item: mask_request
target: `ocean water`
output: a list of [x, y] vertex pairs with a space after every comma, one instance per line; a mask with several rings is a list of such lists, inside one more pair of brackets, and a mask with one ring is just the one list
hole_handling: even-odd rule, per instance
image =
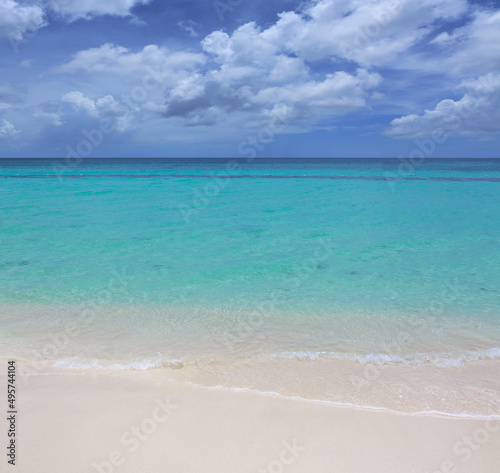
[[500, 415], [500, 160], [428, 160], [410, 166], [398, 160], [256, 159], [213, 160], [189, 159], [107, 159], [68, 163], [64, 160], [0, 160], [0, 357], [63, 366], [108, 369], [156, 369], [159, 376], [171, 376], [208, 387], [255, 390], [319, 401], [408, 412], [438, 412], [455, 415]]

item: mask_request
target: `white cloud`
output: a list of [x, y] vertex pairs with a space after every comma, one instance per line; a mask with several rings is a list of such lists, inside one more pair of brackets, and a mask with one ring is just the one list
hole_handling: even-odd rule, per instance
[[465, 25], [456, 29], [450, 33], [445, 32], [436, 36], [432, 41], [439, 49], [439, 59], [432, 62], [436, 70], [445, 70], [453, 74], [471, 74], [478, 75], [500, 70], [500, 11], [491, 11], [483, 9], [475, 9], [471, 21]]
[[223, 63], [232, 60], [234, 53], [231, 47], [231, 40], [228, 34], [224, 32], [220, 31], [213, 32], [203, 39], [202, 44], [203, 49], [214, 56], [214, 61], [219, 63]]
[[316, 60], [328, 57], [354, 61], [364, 67], [393, 65], [397, 67], [399, 56], [431, 32], [434, 22], [457, 19], [468, 11], [467, 0], [425, 0], [417, 2], [413, 0], [321, 0], [308, 7], [301, 15], [291, 11], [281, 14], [278, 22], [264, 33], [270, 42], [281, 45], [305, 60]]
[[[201, 45], [212, 61], [207, 63], [208, 71], [201, 71], [179, 81], [169, 92], [166, 98], [164, 113], [165, 117], [183, 117], [189, 125], [200, 122], [214, 124], [226, 115], [241, 112], [246, 113], [245, 124], [268, 120], [275, 109], [285, 106], [288, 122], [313, 124], [330, 115], [344, 114], [367, 106], [367, 90], [377, 87], [382, 79], [380, 75], [360, 68], [355, 75], [344, 71], [335, 71], [335, 64], [331, 62], [331, 72], [315, 72], [300, 55], [285, 42], [276, 40], [275, 26], [262, 31], [255, 23], [251, 22], [240, 27], [230, 35], [222, 31], [214, 31], [202, 40]], [[290, 35], [295, 36], [298, 31], [290, 30]], [[211, 118], [205, 121], [207, 113]]]
[[67, 102], [73, 105], [75, 109], [79, 110], [83, 110], [92, 115], [97, 115], [96, 105], [94, 100], [84, 96], [82, 92], [77, 91], [73, 91], [66, 94], [62, 96], [62, 101]]
[[56, 68], [54, 72], [62, 72], [73, 73], [83, 71], [90, 73], [103, 73], [121, 75], [139, 75], [146, 76], [152, 72], [163, 79], [167, 79], [174, 72], [189, 71], [202, 64], [207, 60], [203, 54], [182, 51], [178, 52], [169, 50], [155, 45], [148, 45], [138, 52], [132, 52], [127, 48], [110, 43], [106, 43], [99, 47], [77, 52], [71, 61]]
[[462, 85], [467, 91], [459, 101], [448, 99], [440, 101], [433, 110], [427, 110], [421, 115], [412, 114], [395, 119], [391, 122], [391, 128], [386, 132], [390, 136], [401, 139], [413, 139], [431, 136], [434, 131], [439, 130], [448, 135], [452, 134], [469, 135], [500, 133], [500, 74], [491, 73], [477, 79], [464, 82]]
[[37, 2], [24, 2], [16, 0], [0, 0], [0, 37], [5, 37], [15, 41], [21, 41], [28, 32], [36, 31], [47, 24], [46, 19], [47, 11], [69, 21], [73, 21], [81, 18], [86, 19], [104, 15], [122, 16], [129, 16], [134, 6], [148, 3], [152, 0], [48, 0]]
[[342, 71], [327, 75], [323, 81], [310, 81], [262, 89], [255, 97], [256, 103], [273, 107], [278, 104], [286, 104], [288, 108], [288, 118], [290, 121], [291, 115], [290, 109], [294, 110], [297, 119], [302, 120], [318, 119], [326, 115], [343, 114], [366, 106], [366, 91], [379, 85], [381, 78], [378, 74], [369, 73], [361, 68], [355, 76]]
[[[243, 25], [230, 34], [215, 30], [201, 41], [202, 52], [174, 51], [151, 44], [136, 52], [112, 43], [77, 52], [69, 62], [56, 68], [55, 72], [117, 75], [137, 81], [152, 71], [166, 90], [164, 98], [151, 93], [140, 105], [150, 113], [160, 113], [164, 116], [184, 119], [187, 124], [202, 122], [214, 124], [225, 115], [238, 112], [265, 117], [277, 106], [286, 105], [289, 117], [314, 123], [328, 116], [346, 113], [369, 106], [369, 101], [380, 96], [381, 75], [374, 72], [375, 67], [412, 68], [412, 60], [418, 57], [410, 50], [422, 40], [432, 42], [434, 26], [472, 14], [470, 22], [459, 31], [443, 34], [433, 42], [436, 48], [449, 48], [451, 43], [463, 43], [465, 37], [473, 44], [481, 42], [479, 30], [486, 30], [486, 24], [496, 25], [494, 15], [484, 10], [473, 10], [466, 0], [320, 0], [297, 12], [282, 12], [275, 24], [266, 29], [259, 28], [253, 21]], [[342, 71], [339, 65], [347, 59], [358, 64], [358, 73]], [[330, 61], [330, 67], [315, 69], [315, 61]], [[210, 114], [210, 120], [199, 119]], [[92, 107], [82, 102], [79, 107]], [[185, 29], [192, 24], [179, 25]]]
[[[120, 130], [126, 130], [150, 120], [168, 119], [172, 125], [205, 126], [223, 123], [236, 127], [259, 126], [277, 116], [302, 129], [314, 125], [323, 126], [328, 119], [373, 106], [391, 108], [392, 92], [383, 79], [382, 74], [402, 88], [407, 87], [415, 101], [436, 91], [432, 106], [412, 103], [420, 113], [394, 119], [387, 134], [396, 138], [409, 138], [423, 135], [438, 126], [448, 133], [471, 133], [498, 132], [498, 93], [496, 83], [500, 66], [500, 11], [476, 6], [464, 0], [319, 0], [306, 3], [302, 10], [281, 13], [273, 25], [263, 28], [251, 21], [232, 31], [214, 31], [201, 40], [199, 50], [173, 50], [153, 44], [134, 50], [110, 43], [76, 52], [71, 59], [53, 70], [57, 73], [78, 74], [80, 82], [88, 85], [82, 92], [69, 92], [62, 97], [62, 111], [55, 123], [71, 120], [70, 115], [90, 117], [96, 121], [106, 115], [113, 116]], [[145, 1], [126, 0], [107, 2], [67, 0], [59, 3], [60, 12], [70, 19], [85, 18], [100, 14], [127, 15], [132, 7]], [[443, 77], [450, 86], [461, 84], [461, 93], [443, 101]], [[198, 24], [186, 20], [177, 25], [192, 37], [197, 33]], [[489, 82], [493, 91], [488, 96], [482, 95], [477, 76]], [[140, 94], [145, 79], [152, 79], [160, 87]], [[421, 82], [423, 74], [435, 74], [429, 86]], [[412, 93], [414, 87], [425, 88], [425, 94]]]
[[71, 104], [75, 111], [79, 112], [83, 111], [90, 116], [99, 119], [107, 118], [112, 120], [115, 130], [119, 132], [124, 132], [132, 126], [134, 110], [122, 103], [116, 100], [113, 96], [109, 95], [94, 100], [85, 96], [81, 91], [73, 91], [62, 96], [61, 101]]
[[106, 15], [121, 16], [127, 16], [131, 14], [131, 10], [134, 6], [149, 3], [150, 0], [62, 0], [48, 0], [47, 5], [52, 11], [72, 21], [81, 18], [90, 19], [96, 16]]
[[44, 10], [38, 5], [21, 4], [13, 0], [0, 0], [0, 37], [6, 37], [12, 40], [20, 41], [26, 33], [40, 28], [46, 24], [44, 18]]
[[183, 20], [178, 23], [178, 27], [182, 30], [189, 34], [189, 36], [194, 37], [198, 36], [198, 30], [200, 25], [196, 22], [192, 20]]
[[308, 76], [309, 68], [305, 65], [304, 61], [298, 58], [285, 56], [286, 55], [278, 55], [269, 76], [270, 80], [276, 82], [281, 82]]
[[[193, 93], [192, 85], [200, 75], [198, 71], [207, 60], [205, 54], [186, 51], [173, 51], [154, 45], [148, 45], [138, 52], [134, 52], [126, 48], [108, 43], [99, 47], [77, 52], [71, 61], [56, 68], [53, 72], [66, 73], [87, 73], [90, 80], [97, 75], [99, 76], [97, 88], [110, 88], [114, 95], [120, 94], [122, 104], [108, 94], [100, 99], [94, 100], [87, 97], [81, 92], [70, 92], [61, 97], [65, 103], [70, 103], [74, 111], [83, 112], [90, 116], [100, 118], [106, 113], [111, 116], [115, 112], [116, 130], [124, 131], [144, 122], [152, 115], [158, 117], [165, 111], [164, 98], [164, 91], [166, 87], [173, 93], [185, 97]], [[117, 75], [120, 79], [118, 89], [114, 80]], [[109, 77], [109, 81], [102, 81], [103, 75]], [[118, 116], [126, 108], [126, 113]]]
[[16, 130], [13, 124], [7, 120], [3, 118], [0, 122], [0, 139], [3, 139], [8, 138], [18, 133], [18, 130]]
[[[73, 73], [78, 72], [114, 74], [122, 76], [143, 74], [153, 66], [167, 86], [167, 94], [161, 102], [151, 96], [142, 106], [150, 113], [160, 113], [164, 116], [184, 119], [186, 124], [201, 123], [215, 123], [226, 115], [241, 112], [248, 114], [246, 122], [269, 116], [276, 107], [286, 105], [288, 119], [302, 123], [308, 121], [313, 124], [328, 116], [348, 113], [367, 106], [371, 94], [382, 82], [382, 77], [369, 69], [379, 65], [389, 66], [397, 61], [398, 57], [429, 33], [432, 23], [444, 19], [456, 19], [465, 13], [468, 7], [465, 0], [426, 0], [418, 3], [410, 0], [336, 0], [320, 0], [305, 9], [302, 13], [288, 12], [281, 14], [277, 22], [267, 29], [262, 29], [252, 22], [243, 25], [230, 34], [223, 31], [214, 31], [200, 42], [204, 54], [187, 51], [175, 52], [152, 44], [137, 52], [110, 43], [94, 48], [76, 53], [71, 61], [57, 68], [57, 72]], [[356, 62], [361, 66], [355, 74], [337, 69], [338, 61], [346, 59]], [[331, 68], [319, 72], [314, 70], [314, 61], [330, 60]]]
[[176, 86], [170, 90], [170, 99], [185, 100], [191, 100], [202, 95], [204, 91], [204, 78], [201, 74], [197, 73], [189, 76], [183, 79], [179, 80]]

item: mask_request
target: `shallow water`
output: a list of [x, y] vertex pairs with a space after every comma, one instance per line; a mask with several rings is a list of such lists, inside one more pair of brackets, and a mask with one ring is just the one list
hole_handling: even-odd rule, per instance
[[[409, 170], [397, 160], [237, 160], [90, 160], [75, 164], [52, 160], [0, 160], [1, 225], [0, 230], [0, 356], [71, 366], [145, 369], [182, 367], [182, 378], [209, 386], [256, 389], [309, 398], [415, 412], [433, 409], [449, 413], [494, 414], [499, 413], [500, 303], [499, 209], [500, 162], [492, 160], [428, 160]], [[372, 384], [369, 395], [347, 377], [347, 371]], [[368, 367], [386, 367], [384, 374], [371, 381]], [[420, 389], [409, 380], [412, 376], [426, 380]]]

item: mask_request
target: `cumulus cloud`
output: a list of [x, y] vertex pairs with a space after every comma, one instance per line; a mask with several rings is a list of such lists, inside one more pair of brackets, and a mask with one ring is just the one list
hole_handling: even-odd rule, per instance
[[[466, 0], [363, 0], [318, 0], [297, 11], [282, 12], [274, 24], [264, 29], [249, 21], [232, 32], [213, 31], [200, 42], [202, 52], [174, 51], [151, 44], [136, 52], [111, 43], [76, 53], [71, 61], [59, 67], [56, 71], [69, 73], [80, 72], [125, 75], [145, 73], [149, 68], [155, 68], [167, 92], [162, 103], [151, 99], [142, 106], [151, 113], [165, 117], [183, 119], [186, 125], [215, 124], [226, 115], [238, 112], [247, 114], [247, 124], [259, 117], [268, 117], [276, 107], [285, 105], [289, 121], [315, 123], [327, 117], [348, 113], [369, 106], [370, 97], [377, 97], [383, 79], [377, 68], [412, 68], [412, 60], [419, 62], [419, 56], [411, 50], [418, 44], [432, 43], [434, 48], [448, 50], [467, 40], [473, 50], [494, 34], [496, 23], [495, 16], [485, 10], [474, 9]], [[444, 23], [464, 19], [469, 15], [469, 21], [460, 28], [437, 37], [433, 32]], [[349, 60], [356, 64], [357, 72], [348, 72], [339, 66]], [[194, 34], [194, 25], [184, 23], [179, 26]], [[460, 63], [459, 52], [454, 49], [449, 57]], [[319, 60], [324, 64], [320, 70], [314, 66]]]
[[95, 101], [85, 96], [82, 92], [78, 91], [72, 91], [62, 96], [62, 101], [67, 102], [73, 105], [75, 109], [79, 110], [83, 110], [92, 115], [96, 115], [97, 113]]
[[121, 16], [129, 16], [133, 7], [146, 4], [151, 0], [108, 0], [104, 1], [100, 0], [48, 0], [47, 5], [52, 11], [59, 15], [72, 21], [81, 18], [90, 19], [96, 16], [106, 15]]
[[302, 10], [282, 12], [275, 23], [266, 29], [261, 29], [254, 23], [248, 23], [230, 34], [223, 31], [214, 31], [202, 41], [202, 48], [212, 55], [215, 62], [221, 64], [258, 65], [279, 53], [297, 58], [307, 63], [329, 59], [333, 64], [351, 61], [364, 68], [377, 68], [412, 69], [449, 74], [475, 73], [482, 74], [498, 69], [500, 62], [500, 10], [470, 3], [466, 0], [331, 0], [319, 0], [306, 3]]
[[339, 71], [328, 73], [314, 74], [303, 57], [299, 57], [282, 42], [275, 41], [269, 29], [263, 31], [251, 22], [240, 27], [231, 35], [221, 31], [212, 32], [202, 40], [201, 45], [211, 60], [205, 73], [199, 72], [181, 80], [168, 93], [165, 102], [164, 117], [184, 117], [188, 125], [195, 123], [214, 124], [225, 114], [232, 112], [244, 112], [251, 115], [254, 120], [259, 116], [266, 120], [277, 106], [286, 105], [288, 120], [299, 124], [306, 120], [313, 123], [329, 115], [347, 113], [366, 106], [367, 91], [379, 85], [382, 79], [380, 75], [360, 68], [356, 74]]
[[454, 134], [466, 135], [500, 133], [500, 74], [491, 73], [477, 79], [464, 82], [461, 86], [467, 90], [462, 98], [456, 101], [449, 99], [441, 100], [433, 110], [427, 110], [421, 115], [412, 114], [395, 119], [391, 122], [391, 128], [386, 132], [390, 136], [401, 139], [414, 139], [428, 137], [436, 130], [441, 131], [447, 135]]
[[271, 43], [283, 45], [299, 57], [310, 61], [328, 57], [353, 61], [364, 67], [379, 66], [397, 66], [399, 57], [432, 31], [434, 25], [445, 20], [455, 20], [466, 13], [469, 7], [466, 0], [425, 0], [417, 2], [413, 0], [320, 0], [305, 9], [302, 13], [290, 12], [282, 13], [277, 23], [262, 34]]
[[81, 91], [72, 91], [62, 96], [61, 100], [71, 105], [73, 109], [79, 112], [84, 112], [91, 117], [98, 119], [108, 119], [112, 125], [113, 129], [119, 132], [123, 132], [130, 128], [132, 124], [132, 119], [133, 111], [126, 105], [116, 100], [113, 96], [109, 95], [94, 100], [85, 96]]
[[71, 61], [56, 68], [53, 72], [62, 72], [73, 73], [83, 71], [90, 73], [101, 73], [121, 75], [140, 75], [144, 76], [152, 73], [164, 79], [170, 77], [174, 72], [178, 73], [183, 70], [190, 71], [204, 63], [207, 59], [203, 54], [186, 51], [174, 51], [154, 45], [147, 45], [141, 51], [133, 52], [127, 48], [110, 43], [106, 43], [99, 47], [77, 52]]
[[34, 3], [15, 0], [0, 0], [0, 37], [6, 37], [11, 40], [20, 41], [25, 37], [27, 33], [35, 31], [47, 25], [47, 14], [55, 15], [72, 22], [78, 19], [90, 19], [97, 16], [107, 15], [118, 16], [131, 16], [131, 11], [135, 6], [147, 4], [151, 0], [47, 0]]
[[[68, 88], [57, 104], [46, 104], [37, 112], [57, 125], [111, 117], [118, 131], [130, 130], [150, 120], [168, 120], [169, 125], [210, 126], [225, 122], [235, 126], [259, 126], [275, 118], [302, 129], [316, 125], [326, 125], [327, 120], [361, 110], [376, 114], [382, 98], [385, 109], [394, 96], [390, 87], [385, 85], [397, 76], [402, 87], [408, 87], [415, 102], [410, 105], [420, 113], [393, 119], [387, 134], [395, 138], [411, 139], [422, 136], [437, 127], [448, 133], [498, 133], [500, 49], [500, 11], [460, 0], [314, 0], [295, 11], [281, 12], [273, 24], [263, 27], [253, 22], [246, 23], [232, 31], [215, 30], [202, 39], [197, 50], [187, 48], [180, 50], [152, 44], [133, 49], [110, 43], [76, 52], [67, 62], [53, 69], [53, 73], [78, 74], [80, 86]], [[94, 0], [51, 0], [43, 4], [68, 20], [104, 15], [128, 16], [135, 5], [145, 4], [149, 0], [120, 0], [105, 2]], [[185, 20], [176, 25], [193, 38], [197, 33], [199, 24]], [[432, 104], [417, 102], [422, 95], [414, 93], [416, 87], [426, 89], [425, 100], [435, 92]], [[444, 83], [459, 87], [457, 96], [443, 95]], [[422, 83], [423, 74], [433, 74], [433, 84]], [[139, 90], [148, 80], [155, 83], [155, 89]], [[0, 4], [17, 4], [14, 0], [0, 0]]]
[[[295, 119], [302, 121], [315, 117], [317, 119], [330, 115], [343, 114], [366, 106], [367, 90], [377, 86], [382, 81], [381, 76], [375, 73], [369, 73], [363, 69], [359, 69], [355, 75], [341, 71], [333, 74], [328, 74], [324, 80], [320, 81], [311, 80], [294, 84], [264, 88], [255, 96], [255, 102], [263, 105], [273, 107], [278, 104], [285, 104], [294, 111]], [[289, 121], [292, 116], [289, 110]]]
[[18, 133], [18, 130], [16, 130], [13, 124], [7, 120], [3, 118], [0, 122], [0, 139], [3, 139], [8, 138]]
[[454, 74], [471, 74], [478, 75], [500, 69], [500, 11], [491, 11], [477, 7], [472, 14], [472, 19], [465, 25], [448, 32], [443, 32], [434, 37], [431, 43], [437, 47], [440, 57], [438, 61], [432, 61], [436, 69], [444, 70]]
[[39, 5], [25, 4], [18, 3], [14, 0], [0, 0], [0, 37], [6, 37], [11, 40], [20, 41], [27, 32], [33, 31], [45, 26], [44, 11]]

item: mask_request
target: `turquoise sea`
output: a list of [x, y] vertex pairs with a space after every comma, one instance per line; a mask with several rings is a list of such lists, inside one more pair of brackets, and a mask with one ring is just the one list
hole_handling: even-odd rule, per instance
[[[60, 366], [108, 369], [159, 369], [164, 376], [179, 376], [190, 382], [233, 389], [252, 389], [322, 401], [392, 409], [407, 412], [436, 411], [462, 415], [496, 415], [500, 406], [500, 160], [431, 160], [410, 164], [400, 160], [336, 159], [234, 159], [88, 159], [78, 163], [61, 160], [0, 160], [0, 356]], [[409, 382], [416, 376], [424, 382]]]

